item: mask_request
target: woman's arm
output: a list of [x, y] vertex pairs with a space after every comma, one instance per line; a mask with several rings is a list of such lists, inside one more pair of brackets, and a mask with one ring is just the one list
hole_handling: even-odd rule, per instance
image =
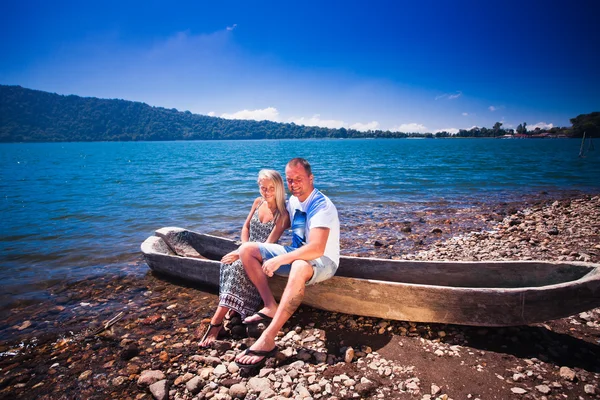
[[255, 200], [248, 215], [242, 228], [241, 235], [241, 242], [244, 243], [249, 241], [250, 222], [255, 211], [258, 206], [261, 202], [262, 198], [258, 196]]
[[287, 211], [281, 215], [273, 229], [267, 238], [266, 243], [277, 243], [284, 231], [290, 227], [289, 215]]
[[[253, 214], [255, 210], [261, 202], [261, 198], [259, 196], [254, 202], [244, 224], [242, 228], [241, 235], [241, 242], [243, 243], [249, 241], [249, 236], [250, 222]], [[222, 257], [221, 262], [228, 264], [232, 263], [239, 259], [239, 248]]]

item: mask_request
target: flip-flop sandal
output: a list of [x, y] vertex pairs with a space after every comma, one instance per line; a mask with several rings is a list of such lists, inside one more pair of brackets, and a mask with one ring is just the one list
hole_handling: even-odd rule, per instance
[[276, 346], [269, 351], [252, 350], [249, 348], [244, 351], [242, 355], [250, 355], [264, 357], [256, 363], [243, 363], [235, 361], [238, 367], [248, 370], [253, 370], [262, 368], [266, 362], [268, 358], [270, 358], [276, 355], [278, 351], [278, 347]]
[[[252, 325], [262, 323], [267, 323], [267, 324], [271, 322], [273, 318], [268, 316], [262, 312], [258, 312], [247, 318], [243, 321], [243, 324], [248, 325]], [[246, 322], [246, 320], [255, 316], [257, 315], [261, 318], [260, 319]]]
[[[208, 336], [210, 332], [213, 328], [218, 328], [222, 327], [223, 323], [215, 324], [209, 323], [209, 326], [205, 333], [200, 341], [200, 343], [204, 342]], [[200, 349], [207, 349], [211, 347], [214, 342], [214, 341], [210, 343], [210, 344], [202, 346], [199, 346]], [[218, 338], [218, 333], [217, 336]]]

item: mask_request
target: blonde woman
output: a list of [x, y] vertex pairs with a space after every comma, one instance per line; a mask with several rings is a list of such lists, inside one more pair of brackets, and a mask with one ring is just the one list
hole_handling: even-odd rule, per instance
[[[282, 177], [277, 171], [264, 169], [259, 172], [257, 181], [261, 197], [256, 198], [241, 231], [241, 242], [255, 242], [276, 243], [285, 229], [289, 228], [290, 221], [285, 202], [285, 192]], [[207, 330], [199, 344], [200, 348], [208, 348], [217, 338], [222, 328], [224, 318], [229, 310], [239, 313], [242, 319], [254, 313], [258, 308], [262, 300], [256, 288], [249, 279], [239, 258], [239, 251], [236, 250], [222, 257], [220, 271], [220, 298], [219, 305], [213, 317]]]

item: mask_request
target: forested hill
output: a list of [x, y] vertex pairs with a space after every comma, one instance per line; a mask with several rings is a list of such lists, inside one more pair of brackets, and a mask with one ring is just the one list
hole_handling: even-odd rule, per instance
[[73, 95], [66, 96], [14, 86], [0, 85], [0, 142], [102, 141], [236, 139], [292, 138], [389, 137], [406, 137], [406, 134], [380, 131], [365, 133], [354, 130], [320, 128], [266, 121], [230, 120], [157, 107], [153, 107], [144, 103], [112, 99], [85, 98]]
[[190, 112], [150, 106], [144, 103], [114, 99], [85, 98], [73, 95], [61, 95], [14, 86], [0, 85], [0, 142], [48, 142], [71, 141], [127, 141], [245, 139], [351, 138], [460, 137], [504, 137], [508, 136], [533, 137], [547, 135], [581, 137], [587, 131], [587, 137], [600, 137], [600, 112], [580, 115], [571, 119], [572, 127], [553, 127], [544, 133], [539, 127], [529, 131], [525, 122], [515, 130], [502, 128], [503, 123], [497, 122], [491, 129], [475, 127], [468, 130], [461, 129], [456, 133], [443, 132], [429, 133], [407, 133], [376, 130], [364, 132], [345, 128], [333, 129], [267, 121], [231, 120], [194, 114]]

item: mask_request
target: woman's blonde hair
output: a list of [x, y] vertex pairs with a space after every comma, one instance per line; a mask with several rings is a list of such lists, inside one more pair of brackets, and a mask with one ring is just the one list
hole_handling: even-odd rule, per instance
[[274, 220], [277, 221], [280, 215], [282, 215], [287, 212], [286, 208], [285, 199], [285, 192], [283, 180], [281, 176], [277, 171], [269, 169], [263, 169], [259, 171], [258, 176], [257, 182], [260, 183], [260, 180], [265, 179], [271, 180], [275, 187], [275, 198], [277, 210]]

